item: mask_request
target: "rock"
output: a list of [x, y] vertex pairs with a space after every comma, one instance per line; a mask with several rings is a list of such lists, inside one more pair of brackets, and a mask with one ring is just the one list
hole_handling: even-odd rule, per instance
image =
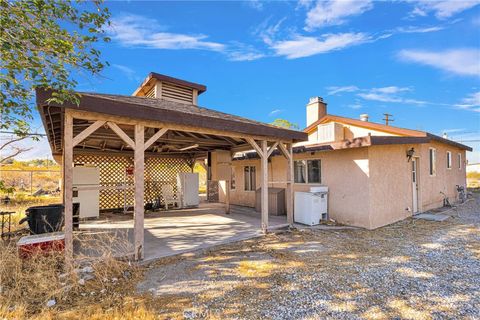
[[93, 267], [89, 266], [84, 267], [83, 269], [81, 269], [83, 273], [93, 273], [94, 271]]
[[48, 308], [55, 306], [56, 304], [56, 300], [54, 299], [52, 299], [48, 301], [46, 305], [48, 306], [46, 307], [50, 307]]
[[112, 282], [117, 282], [118, 280], [118, 278], [114, 277], [110, 280], [112, 280]]
[[192, 310], [184, 310], [183, 315], [185, 320], [186, 319], [194, 319], [196, 316], [195, 312]]
[[82, 278], [78, 280], [78, 284], [83, 286], [85, 284], [85, 280]]
[[131, 275], [132, 274], [128, 271], [124, 271], [123, 274], [124, 278], [129, 278]]
[[107, 290], [105, 289], [103, 289], [99, 292], [102, 294], [106, 293]]
[[83, 276], [84, 281], [88, 281], [94, 279], [95, 277], [94, 275], [88, 274]]

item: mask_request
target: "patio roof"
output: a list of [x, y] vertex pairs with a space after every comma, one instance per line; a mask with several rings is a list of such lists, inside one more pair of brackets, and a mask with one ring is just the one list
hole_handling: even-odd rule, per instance
[[[199, 128], [235, 133], [241, 138], [230, 137], [226, 138], [218, 135], [210, 135], [195, 133], [187, 133], [177, 130], [169, 130], [168, 140], [173, 141], [177, 140], [181, 146], [187, 146], [198, 142], [199, 147], [192, 151], [204, 152], [215, 149], [231, 149], [245, 144], [241, 135], [260, 136], [274, 140], [280, 139], [295, 142], [307, 140], [307, 134], [303, 132], [281, 128], [260, 122], [202, 107], [162, 99], [130, 96], [80, 92], [80, 102], [78, 106], [74, 103], [68, 102], [61, 105], [56, 103], [48, 103], [47, 101], [51, 96], [51, 91], [37, 90], [37, 105], [48, 136], [52, 151], [55, 155], [62, 151], [63, 113], [66, 108], [82, 111], [99, 113], [111, 116], [127, 117], [132, 120], [147, 121], [157, 121], [161, 123], [171, 124], [194, 128]], [[101, 140], [108, 141], [101, 149], [122, 150], [126, 147], [115, 135], [109, 137], [107, 129], [100, 128], [95, 136], [90, 137], [90, 141], [85, 141], [93, 148], [99, 148]], [[74, 128], [82, 129], [88, 124], [75, 120]], [[155, 145], [148, 151], [154, 151]], [[133, 136], [133, 127], [131, 130], [131, 136]], [[129, 129], [125, 128], [127, 135]], [[145, 136], [148, 138], [148, 131]]]

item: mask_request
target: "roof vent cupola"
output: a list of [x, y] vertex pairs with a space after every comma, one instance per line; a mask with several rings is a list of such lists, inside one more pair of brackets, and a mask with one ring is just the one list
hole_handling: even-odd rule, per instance
[[158, 98], [183, 103], [197, 105], [198, 103], [198, 95], [206, 91], [206, 86], [199, 84], [190, 82], [183, 80], [152, 72], [134, 92], [132, 96], [141, 96], [151, 98]]

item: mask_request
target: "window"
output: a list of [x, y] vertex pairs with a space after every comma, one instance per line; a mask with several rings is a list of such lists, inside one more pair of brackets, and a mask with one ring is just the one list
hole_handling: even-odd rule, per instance
[[294, 161], [294, 182], [297, 183], [306, 183], [306, 173], [305, 175], [306, 167], [306, 162], [305, 160], [302, 160], [298, 161]]
[[235, 167], [232, 166], [231, 169], [231, 175], [230, 188], [231, 190], [235, 190], [236, 186], [236, 182]]
[[461, 170], [462, 168], [462, 157], [461, 153], [458, 153], [458, 169]]
[[299, 160], [294, 162], [294, 183], [321, 183], [321, 160]]
[[430, 148], [429, 151], [429, 170], [430, 176], [435, 176], [436, 174], [436, 149], [432, 148]]
[[244, 167], [244, 185], [245, 191], [255, 191], [256, 189], [256, 171], [254, 166], [248, 166]]
[[446, 165], [447, 163], [447, 169], [451, 169], [452, 167], [452, 161], [451, 152], [449, 151], [447, 151], [447, 160]]

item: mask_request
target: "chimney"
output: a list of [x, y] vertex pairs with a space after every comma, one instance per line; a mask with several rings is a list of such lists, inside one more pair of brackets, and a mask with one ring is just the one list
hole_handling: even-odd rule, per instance
[[306, 115], [307, 113], [306, 119], [306, 123], [307, 127], [311, 125], [313, 123], [325, 116], [327, 113], [327, 105], [323, 100], [323, 98], [319, 97], [313, 97], [309, 99], [309, 102], [306, 107]]
[[445, 139], [448, 139], [448, 136], [446, 132], [444, 132], [442, 137]]
[[360, 120], [366, 122], [368, 122], [369, 118], [368, 114], [360, 114]]

